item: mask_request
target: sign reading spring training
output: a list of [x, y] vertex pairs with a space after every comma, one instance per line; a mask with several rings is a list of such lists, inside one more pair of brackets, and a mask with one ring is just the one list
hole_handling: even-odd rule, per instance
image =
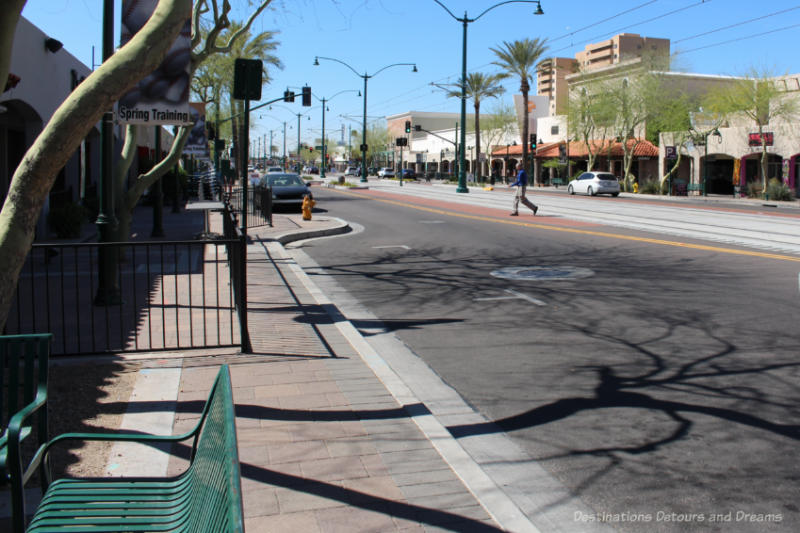
[[[186, 21], [178, 36], [160, 66], [144, 78], [117, 102], [115, 112], [116, 122], [124, 124], [157, 125], [188, 125], [193, 123], [188, 100], [190, 88], [191, 32], [191, 13], [188, 11]], [[122, 0], [121, 46], [125, 45], [146, 23], [158, 4], [158, 0]]]

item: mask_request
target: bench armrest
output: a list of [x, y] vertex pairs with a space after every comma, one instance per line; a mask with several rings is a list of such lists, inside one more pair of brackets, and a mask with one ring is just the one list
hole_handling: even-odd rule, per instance
[[117, 441], [141, 443], [175, 443], [194, 438], [191, 453], [192, 458], [195, 454], [199, 432], [206, 417], [207, 409], [204, 409], [202, 416], [193, 429], [182, 434], [176, 435], [155, 435], [139, 433], [87, 433], [75, 432], [62, 434], [52, 439], [40, 447], [31, 463], [31, 469], [44, 464], [43, 475], [45, 488], [52, 480], [52, 474], [49, 470], [47, 458], [51, 448], [56, 445], [68, 441]]
[[[21, 488], [27, 481], [34, 468], [33, 462], [26, 468], [22, 467], [21, 447], [22, 431], [25, 421], [40, 409], [46, 406], [47, 400], [46, 386], [40, 385], [37, 389], [37, 393], [33, 401], [12, 416], [9, 422], [5, 437], [6, 438], [7, 454], [6, 465], [8, 469], [9, 476], [13, 482], [19, 482]], [[40, 449], [45, 445], [43, 444]]]

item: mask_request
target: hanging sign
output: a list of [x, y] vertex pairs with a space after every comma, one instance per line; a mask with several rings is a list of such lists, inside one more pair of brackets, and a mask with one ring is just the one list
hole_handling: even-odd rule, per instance
[[[191, 13], [187, 13], [187, 19], [178, 36], [160, 66], [144, 78], [132, 89], [122, 97], [116, 105], [115, 114], [116, 122], [122, 124], [163, 125], [189, 125], [193, 123], [188, 100], [190, 88], [191, 32]], [[124, 46], [147, 22], [158, 4], [158, 0], [122, 0], [121, 40], [119, 45]]]

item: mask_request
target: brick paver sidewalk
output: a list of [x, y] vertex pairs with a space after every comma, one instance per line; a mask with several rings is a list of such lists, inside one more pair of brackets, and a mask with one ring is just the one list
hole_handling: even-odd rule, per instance
[[[407, 411], [392, 396], [293, 272], [291, 259], [273, 238], [290, 233], [315, 234], [332, 232], [342, 221], [317, 217], [308, 223], [295, 215], [275, 215], [273, 227], [251, 228], [248, 250], [248, 320], [254, 354], [223, 357], [211, 360], [185, 359], [177, 405], [204, 399], [216, 374], [218, 363], [230, 363], [235, 400], [247, 531], [301, 531], [305, 533], [339, 531], [500, 531], [495, 523], [418, 428]], [[189, 428], [197, 413], [178, 413], [175, 432]], [[177, 469], [180, 461], [174, 460], [171, 469]]]

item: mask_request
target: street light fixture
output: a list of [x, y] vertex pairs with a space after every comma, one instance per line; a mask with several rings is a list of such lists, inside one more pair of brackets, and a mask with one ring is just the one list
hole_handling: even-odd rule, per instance
[[366, 139], [367, 105], [367, 83], [368, 79], [375, 76], [386, 69], [396, 66], [413, 66], [412, 72], [419, 72], [415, 63], [398, 63], [387, 65], [370, 75], [365, 72], [363, 75], [358, 73], [352, 66], [338, 59], [321, 56], [315, 56], [313, 66], [319, 66], [319, 59], [337, 62], [345, 66], [364, 80], [363, 101], [363, 108], [362, 141], [361, 149], [362, 155], [362, 177], [360, 181], [364, 183], [367, 182], [367, 170], [366, 153], [368, 148]]
[[476, 21], [489, 11], [502, 5], [513, 3], [537, 3], [537, 8], [533, 15], [543, 15], [544, 13], [540, 4], [540, 0], [509, 0], [498, 3], [486, 9], [475, 18], [469, 18], [466, 11], [462, 19], [455, 15], [443, 4], [438, 0], [432, 0], [442, 7], [452, 18], [463, 24], [462, 55], [461, 94], [461, 122], [462, 126], [461, 135], [461, 143], [462, 149], [459, 155], [460, 160], [458, 185], [456, 191], [460, 193], [468, 193], [469, 190], [466, 185], [465, 160], [464, 148], [466, 141], [466, 129], [463, 124], [466, 124], [466, 98], [467, 60], [467, 28], [469, 23]]

